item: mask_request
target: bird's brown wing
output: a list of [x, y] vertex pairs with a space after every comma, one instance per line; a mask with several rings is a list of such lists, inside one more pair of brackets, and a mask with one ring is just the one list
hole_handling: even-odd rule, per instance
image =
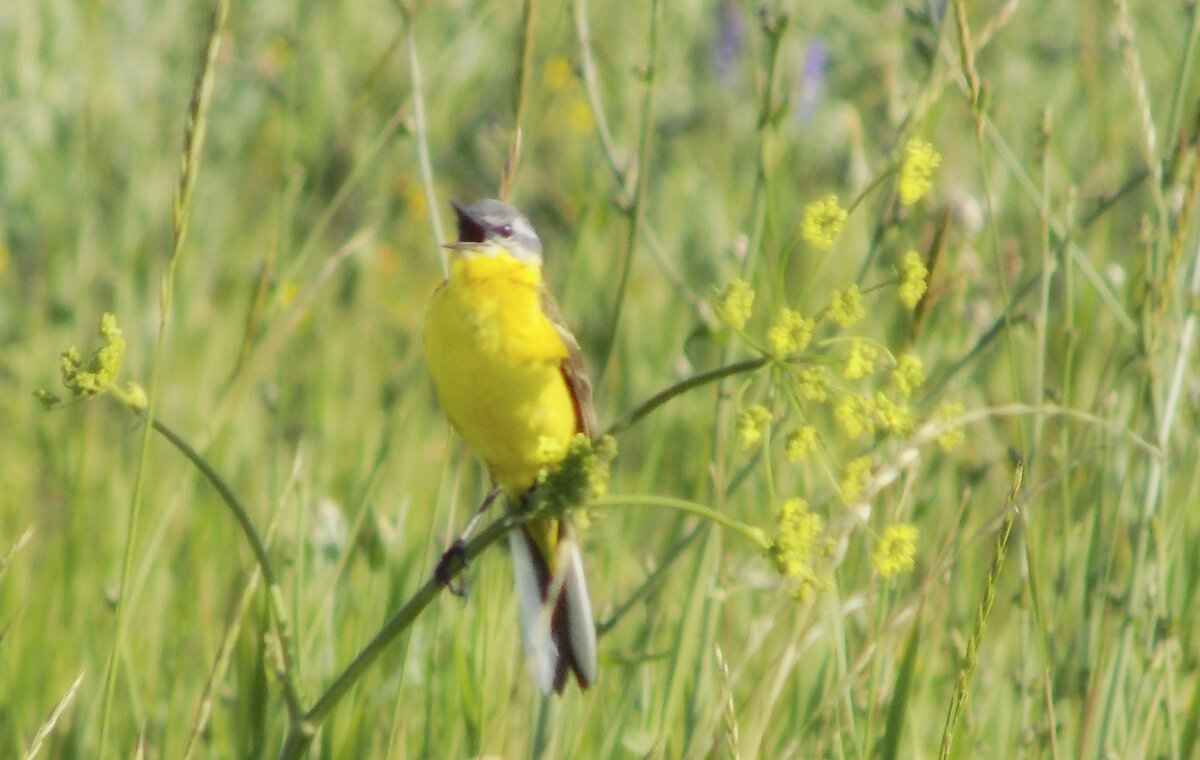
[[544, 287], [541, 292], [541, 308], [554, 326], [567, 351], [568, 355], [561, 367], [561, 371], [571, 393], [574, 403], [578, 429], [590, 438], [595, 436], [597, 425], [593, 401], [592, 386], [587, 374], [586, 361], [578, 342], [568, 327], [559, 307], [549, 292]]
[[[542, 598], [546, 601], [550, 586], [561, 589], [551, 605], [550, 634], [558, 653], [554, 663], [553, 679], [549, 687], [561, 694], [569, 671], [573, 672], [581, 689], [585, 689], [596, 680], [597, 671], [595, 629], [573, 522], [569, 519], [555, 519], [559, 532], [553, 557], [564, 562], [562, 567], [551, 574], [547, 566], [539, 572]], [[588, 378], [585, 359], [580, 346], [568, 327], [557, 304], [544, 287], [541, 293], [541, 308], [555, 328], [567, 351], [567, 356], [560, 368], [572, 398], [576, 414], [577, 430], [593, 439], [597, 430], [591, 384]], [[526, 553], [545, 562], [541, 549]], [[526, 540], [531, 540], [527, 525], [525, 531]]]

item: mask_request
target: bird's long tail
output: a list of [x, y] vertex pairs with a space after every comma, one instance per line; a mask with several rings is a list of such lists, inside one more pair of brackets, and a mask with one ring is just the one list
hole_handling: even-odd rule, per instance
[[568, 674], [573, 673], [582, 690], [595, 681], [597, 673], [597, 654], [594, 622], [581, 557], [571, 524], [565, 520], [554, 520], [555, 530], [548, 531], [558, 539], [544, 550], [532, 536], [544, 526], [534, 522], [514, 529], [508, 533], [513, 561], [524, 646], [534, 682], [543, 693], [562, 693]]

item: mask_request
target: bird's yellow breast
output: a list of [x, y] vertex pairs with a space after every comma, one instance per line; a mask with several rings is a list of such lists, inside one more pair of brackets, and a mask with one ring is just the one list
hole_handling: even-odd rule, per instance
[[453, 426], [477, 455], [484, 460], [493, 478], [513, 500], [531, 488], [541, 467], [560, 461], [578, 427], [574, 400], [561, 370], [568, 351], [554, 326], [541, 308], [542, 279], [540, 269], [504, 254], [459, 256], [451, 262], [450, 276], [434, 293], [425, 318], [424, 345], [435, 392]]

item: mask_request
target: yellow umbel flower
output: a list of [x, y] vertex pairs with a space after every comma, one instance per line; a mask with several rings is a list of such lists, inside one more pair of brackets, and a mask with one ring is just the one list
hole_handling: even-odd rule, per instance
[[737, 427], [739, 448], [746, 451], [761, 442], [763, 434], [763, 428], [771, 419], [771, 412], [764, 405], [754, 404], [744, 409], [739, 413]]
[[801, 351], [808, 345], [811, 340], [815, 326], [815, 321], [805, 317], [797, 311], [781, 307], [768, 331], [768, 339], [772, 355], [777, 358], [782, 358]]
[[890, 399], [881, 391], [877, 391], [874, 397], [874, 417], [881, 428], [899, 433], [906, 434], [912, 430], [916, 421], [915, 416], [906, 404], [899, 404]]
[[72, 346], [62, 353], [60, 365], [63, 384], [76, 398], [85, 398], [95, 396], [109, 388], [115, 379], [126, 347], [125, 340], [113, 314], [105, 313], [100, 319], [99, 333], [104, 343], [93, 352], [91, 359], [85, 367], [77, 350]]
[[850, 326], [865, 316], [865, 309], [862, 303], [862, 296], [861, 292], [855, 283], [842, 290], [834, 291], [827, 313], [831, 320], [843, 327]]
[[584, 433], [578, 433], [570, 440], [564, 454], [559, 448], [560, 462], [543, 467], [539, 472], [533, 489], [526, 498], [528, 505], [544, 509], [551, 515], [562, 514], [575, 507], [605, 495], [608, 491], [611, 462], [616, 455], [616, 440], [606, 435], [594, 441]]
[[914, 565], [915, 545], [918, 534], [916, 527], [910, 524], [896, 523], [887, 527], [873, 549], [871, 557], [872, 564], [881, 577], [889, 578], [912, 569]]
[[903, 354], [898, 360], [891, 373], [892, 383], [900, 397], [907, 397], [926, 379], [921, 360], [910, 354]]
[[869, 398], [852, 394], [846, 394], [834, 409], [834, 417], [838, 425], [849, 438], [856, 438], [864, 434], [873, 434], [875, 429], [874, 416], [874, 401]]
[[929, 142], [913, 137], [906, 143], [902, 160], [899, 168], [898, 189], [901, 205], [911, 206], [927, 193], [932, 186], [930, 178], [933, 172], [941, 162], [941, 157]]
[[736, 279], [728, 285], [719, 298], [716, 304], [716, 311], [719, 317], [735, 329], [740, 330], [744, 328], [752, 313], [755, 294], [749, 283], [741, 279]]
[[801, 370], [798, 375], [796, 385], [797, 391], [804, 400], [818, 403], [827, 400], [829, 396], [829, 389], [828, 374], [823, 367], [813, 366]]
[[808, 205], [803, 211], [800, 226], [800, 234], [803, 240], [820, 250], [828, 250], [844, 226], [848, 212], [839, 205], [837, 197], [831, 194]]
[[826, 588], [827, 583], [818, 576], [812, 565], [812, 556], [820, 549], [820, 538], [824, 528], [824, 522], [820, 515], [809, 511], [807, 502], [799, 497], [785, 500], [780, 510], [778, 534], [768, 550], [768, 555], [778, 571], [789, 583], [793, 597], [802, 602], [811, 597], [812, 593]]
[[815, 450], [817, 442], [817, 429], [811, 425], [804, 425], [789, 434], [785, 443], [785, 452], [789, 460], [794, 462], [799, 461]]
[[846, 505], [850, 505], [856, 501], [862, 493], [871, 471], [871, 459], [866, 455], [853, 460], [846, 466], [839, 490], [839, 499]]
[[929, 272], [925, 266], [920, 254], [916, 251], [909, 251], [904, 257], [902, 279], [898, 294], [901, 301], [910, 309], [914, 309], [920, 301], [927, 289], [927, 279]]
[[850, 344], [850, 349], [843, 372], [844, 377], [851, 380], [860, 379], [874, 372], [876, 359], [879, 352], [877, 348], [863, 338], [853, 338]]

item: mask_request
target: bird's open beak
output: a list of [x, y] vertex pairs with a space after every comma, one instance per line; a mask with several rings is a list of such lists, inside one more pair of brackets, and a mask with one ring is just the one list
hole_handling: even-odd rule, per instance
[[464, 206], [456, 201], [452, 200], [450, 202], [456, 213], [458, 228], [458, 242], [463, 243], [471, 243], [480, 244], [487, 241], [487, 230], [480, 220], [472, 214], [468, 207]]

